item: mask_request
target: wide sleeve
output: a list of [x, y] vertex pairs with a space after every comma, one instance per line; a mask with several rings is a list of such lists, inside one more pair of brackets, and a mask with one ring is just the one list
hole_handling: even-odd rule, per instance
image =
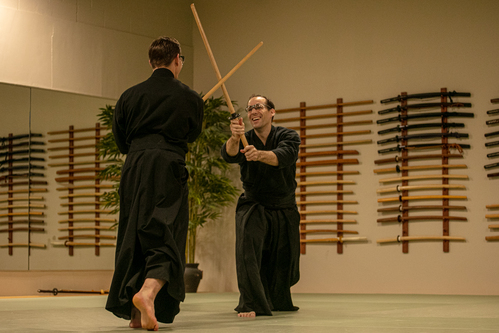
[[188, 136], [188, 143], [194, 142], [201, 133], [203, 124], [204, 112], [204, 104], [202, 98], [196, 93], [192, 91], [192, 95], [189, 99], [189, 105], [186, 106], [190, 111], [189, 124], [191, 129]]
[[278, 134], [277, 143], [277, 147], [272, 150], [275, 154], [279, 162], [278, 168], [284, 168], [288, 167], [292, 165], [297, 161], [298, 157], [299, 149], [299, 145], [301, 144], [301, 140], [297, 132], [293, 130], [285, 129], [280, 133]]
[[119, 149], [122, 154], [127, 154], [129, 150], [129, 146], [126, 141], [127, 136], [126, 135], [126, 127], [125, 122], [124, 107], [122, 99], [120, 98], [117, 103], [114, 110], [113, 119], [112, 130], [114, 137], [116, 143]]
[[[244, 161], [246, 161], [244, 154], [243, 154], [240, 152], [237, 153], [237, 155], [233, 156], [228, 155], [226, 149], [226, 143], [224, 143], [221, 149], [221, 155], [224, 160], [229, 163], [241, 163]], [[242, 145], [240, 142], [240, 149], [242, 149]]]

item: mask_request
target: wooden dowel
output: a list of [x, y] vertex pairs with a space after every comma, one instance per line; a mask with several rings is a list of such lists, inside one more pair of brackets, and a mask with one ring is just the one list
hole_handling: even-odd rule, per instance
[[435, 199], [467, 199], [467, 196], [451, 195], [424, 195], [422, 196], [406, 196], [398, 197], [386, 198], [378, 199], [378, 202], [387, 202], [400, 201], [400, 197], [402, 201], [405, 200], [414, 200]]
[[377, 240], [377, 243], [387, 243], [394, 242], [413, 241], [436, 240], [458, 241], [463, 241], [467, 240], [463, 237], [443, 236], [398, 236], [397, 238], [383, 239]]
[[382, 218], [378, 219], [377, 222], [400, 222], [404, 221], [421, 220], [452, 220], [467, 221], [467, 217], [447, 216], [400, 216], [400, 215], [396, 217]]
[[342, 213], [345, 214], [357, 214], [357, 211], [339, 210], [326, 210], [310, 211], [306, 211], [303, 210], [298, 212], [303, 215], [320, 214]]
[[335, 190], [333, 191], [313, 191], [295, 192], [296, 196], [303, 195], [317, 195], [336, 194], [340, 194], [338, 193], [347, 194], [353, 194], [353, 191], [347, 190]]
[[[103, 164], [107, 163], [111, 163], [114, 161], [104, 160], [92, 160], [88, 161], [74, 162], [70, 162], [58, 163], [48, 164], [48, 166], [53, 167], [59, 167], [75, 165], [85, 165], [98, 163]], [[65, 156], [68, 157], [70, 156]]]
[[296, 178], [303, 176], [316, 176], [333, 175], [344, 174], [342, 175], [350, 174], [348, 175], [360, 174], [360, 172], [359, 171], [355, 171], [351, 170], [353, 171], [330, 171], [316, 172], [312, 172], [296, 173]]
[[72, 149], [78, 149], [95, 148], [96, 146], [96, 144], [89, 144], [90, 145], [71, 146], [73, 147], [67, 146], [53, 147], [46, 149], [49, 151], [65, 150]]
[[367, 241], [367, 237], [339, 237], [337, 238], [317, 239], [301, 239], [300, 242], [303, 243], [332, 243], [341, 242], [339, 243], [350, 241]]
[[297, 126], [293, 126], [287, 127], [287, 128], [295, 130], [306, 129], [315, 129], [329, 127], [347, 126], [358, 125], [371, 124], [374, 122], [371, 120], [367, 120], [363, 121], [356, 121], [337, 123], [317, 124], [317, 125]]
[[91, 140], [103, 138], [106, 136], [104, 135], [100, 135], [98, 136], [90, 136], [84, 137], [70, 138], [66, 138], [58, 139], [48, 140], [49, 143], [64, 142], [72, 141], [76, 141]]
[[[222, 77], [216, 62], [212, 51], [205, 33], [198, 15], [194, 4], [191, 4], [191, 8], [197, 25], [206, 49], [213, 68], [215, 72], [218, 81], [222, 80]], [[234, 109], [233, 105], [227, 90], [224, 83], [221, 87], [223, 94], [229, 110], [230, 114], [234, 114], [236, 113]], [[240, 135], [240, 139], [244, 147], [248, 146], [248, 143], [246, 139], [245, 135]]]
[[308, 181], [302, 182], [297, 182], [298, 186], [317, 185], [327, 185], [346, 184], [355, 184], [355, 181], [347, 180], [337, 180], [335, 181], [319, 181], [313, 182], [315, 181], [306, 182]]
[[228, 78], [233, 75], [235, 71], [255, 53], [263, 44], [263, 42], [261, 42], [251, 51], [224, 77], [207, 93], [203, 96], [203, 101], [205, 101], [223, 84], [227, 81]]
[[495, 204], [491, 205], [486, 205], [486, 208], [491, 209], [499, 208], [499, 204]]
[[413, 186], [400, 186], [388, 188], [379, 189], [378, 188], [377, 193], [382, 193], [397, 192], [413, 190], [439, 189], [463, 189], [467, 188], [463, 185], [415, 185]]
[[[372, 104], [374, 100], [364, 100], [366, 101], [348, 102], [333, 104], [329, 104], [313, 106], [307, 106], [303, 108], [306, 110], [312, 110], [325, 109], [336, 108], [339, 106], [356, 106], [361, 105]], [[278, 112], [282, 112], [282, 113], [302, 110], [302, 108], [289, 108], [287, 109], [279, 109]]]
[[310, 229], [308, 230], [300, 230], [300, 233], [304, 234], [313, 233], [339, 233], [339, 232], [343, 233], [354, 234], [358, 234], [358, 231], [344, 230], [322, 229]]
[[356, 223], [357, 221], [353, 219], [319, 219], [315, 220], [300, 220], [300, 224], [320, 224], [339, 223]]
[[494, 240], [499, 240], [499, 236], [486, 236], [485, 239], [489, 241]]
[[498, 229], [499, 228], [499, 224], [491, 224], [493, 225], [489, 225], [488, 228], [491, 229]]
[[79, 202], [61, 203], [60, 205], [63, 207], [70, 206], [70, 205], [74, 206], [79, 205], [94, 205], [92, 206], [98, 205], [102, 205], [106, 204], [103, 202], [97, 201], [94, 201], [90, 202]]
[[300, 148], [312, 148], [325, 147], [343, 145], [348, 145], [367, 144], [372, 143], [372, 140], [353, 140], [355, 141], [350, 141], [334, 142], [318, 144], [310, 144], [300, 145]]
[[335, 160], [324, 160], [320, 161], [302, 162], [296, 163], [296, 167], [303, 166], [308, 166], [327, 165], [347, 164], [357, 164], [359, 163], [357, 159], [337, 159]]
[[108, 214], [112, 212], [111, 210], [70, 210], [72, 211], [68, 211], [58, 212], [58, 215], [75, 214], [82, 214], [95, 213]]
[[332, 150], [330, 151], [310, 152], [303, 153], [299, 153], [298, 156], [301, 157], [320, 156], [339, 155], [339, 154], [346, 155], [357, 155], [360, 153], [356, 150]]
[[110, 128], [104, 127], [91, 127], [93, 128], [74, 129], [59, 131], [51, 131], [46, 134], [52, 135], [63, 134], [82, 132], [89, 132], [91, 131], [96, 132], [94, 131], [98, 129], [101, 130], [110, 130]]
[[45, 248], [46, 246], [45, 244], [35, 243], [10, 243], [6, 244], [0, 244], [0, 248], [13, 247], [30, 247], [41, 248]]
[[70, 194], [62, 196], [61, 196], [58, 198], [64, 199], [68, 198], [81, 197], [99, 197], [105, 194], [103, 193], [91, 192], [93, 193], [86, 193], [74, 194]]
[[62, 236], [58, 237], [59, 240], [73, 238], [93, 238], [100, 239], [98, 238], [107, 239], [116, 239], [116, 236], [112, 235], [101, 235], [89, 234], [86, 234], [82, 235], [76, 235], [68, 236], [70, 235], [64, 236]]
[[375, 173], [392, 172], [396, 172], [406, 170], [419, 170], [436, 169], [449, 168], [447, 169], [454, 168], [467, 168], [467, 165], [463, 164], [455, 165], [439, 164], [441, 165], [435, 165], [413, 166], [404, 166], [396, 168], [392, 168], [374, 169], [373, 172]]
[[420, 210], [439, 209], [443, 209], [462, 210], [466, 210], [466, 206], [444, 205], [419, 205], [417, 206], [409, 206], [401, 207], [403, 206], [391, 207], [380, 208], [376, 211], [381, 212], [392, 212], [396, 211], [397, 212], [407, 210], [417, 210], [422, 209]]
[[31, 219], [27, 220], [22, 220], [4, 221], [0, 221], [0, 224], [24, 224], [28, 223], [33, 224], [41, 224], [46, 223], [42, 220], [36, 220]]
[[371, 132], [370, 130], [363, 130], [361, 131], [350, 131], [346, 132], [330, 133], [313, 134], [307, 135], [300, 135], [300, 138], [314, 138], [331, 137], [349, 135], [368, 134], [372, 133]]
[[47, 189], [43, 188], [30, 188], [32, 189], [14, 190], [4, 191], [0, 192], [0, 195], [5, 194], [23, 193], [28, 193], [43, 192], [47, 192]]
[[357, 204], [358, 202], [359, 201], [351, 200], [331, 200], [327, 201], [296, 201], [297, 205], [309, 205], [328, 204], [334, 204], [338, 203], [351, 204]]
[[485, 217], [488, 218], [499, 218], [499, 214], [486, 214]]
[[[359, 115], [372, 114], [372, 110], [366, 110], [362, 111], [359, 111], [347, 112], [328, 114], [309, 116], [299, 117], [286, 118], [280, 119], [275, 119], [274, 122], [277, 123], [281, 123], [285, 122], [296, 121], [306, 119], [319, 119], [330, 118], [340, 116], [352, 116]], [[279, 114], [279, 112], [276, 113]]]
[[60, 187], [55, 190], [62, 191], [80, 189], [87, 189], [91, 188], [102, 189], [110, 189], [114, 188], [114, 185], [102, 184], [91, 184], [87, 185], [80, 185], [76, 186], [76, 185], [61, 187]]
[[59, 170], [55, 173], [57, 174], [61, 174], [78, 173], [97, 172], [103, 171], [105, 168], [100, 167], [98, 168], [83, 168], [75, 169]]
[[74, 227], [58, 228], [59, 231], [78, 230], [95, 230], [108, 231], [112, 231], [117, 230], [113, 227], [97, 226], [83, 226], [81, 227]]
[[76, 154], [58, 155], [50, 155], [49, 158], [52, 159], [57, 159], [73, 157], [78, 157], [93, 156], [97, 156], [98, 154], [94, 152], [90, 152], [92, 153], [80, 153]]
[[45, 199], [42, 197], [35, 196], [32, 196], [28, 197], [21, 197], [5, 199], [0, 200], [0, 203], [8, 202], [13, 201], [36, 201]]
[[117, 222], [116, 219], [98, 218], [88, 218], [83, 219], [67, 219], [58, 221], [58, 223], [67, 223], [86, 222], [98, 222], [111, 223], [115, 223]]
[[100, 243], [102, 242], [96, 243], [90, 243], [72, 242], [67, 241], [63, 242], [51, 242], [52, 245], [59, 246], [64, 246], [68, 247], [73, 246], [75, 247], [80, 246], [94, 246], [98, 247], [111, 246], [116, 246], [116, 244], [114, 243]]
[[427, 175], [423, 176], [414, 176], [400, 177], [392, 178], [380, 179], [379, 182], [382, 183], [399, 181], [410, 180], [419, 180], [440, 179], [468, 179], [470, 178], [466, 175]]
[[4, 206], [0, 206], [0, 210], [12, 209], [23, 208], [43, 208], [47, 207], [43, 204], [27, 204], [23, 205], [14, 205]]
[[0, 217], [19, 216], [42, 216], [45, 214], [42, 212], [36, 212], [32, 211], [30, 212], [26, 212], [14, 213], [0, 214]]

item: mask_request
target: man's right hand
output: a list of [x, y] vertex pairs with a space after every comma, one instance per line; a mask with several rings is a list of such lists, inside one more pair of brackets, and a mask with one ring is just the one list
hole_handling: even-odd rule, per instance
[[231, 120], [230, 129], [232, 133], [232, 138], [238, 142], [241, 136], [244, 135], [245, 131], [245, 128], [243, 120], [240, 116], [239, 118], [238, 118]]

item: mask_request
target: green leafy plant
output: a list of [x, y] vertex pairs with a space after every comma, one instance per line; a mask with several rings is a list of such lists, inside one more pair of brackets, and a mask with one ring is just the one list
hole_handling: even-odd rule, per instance
[[[188, 184], [189, 188], [189, 222], [186, 251], [186, 261], [194, 264], [198, 226], [202, 227], [206, 222], [215, 220], [220, 217], [221, 209], [233, 202], [238, 193], [237, 189], [226, 175], [230, 165], [221, 158], [220, 153], [221, 146], [230, 136], [228, 116], [231, 114], [226, 110], [227, 104], [222, 97], [216, 98], [211, 97], [204, 102], [204, 116], [201, 134], [194, 143], [189, 144], [186, 159], [186, 167], [189, 172]], [[103, 195], [101, 199], [107, 207], [111, 207], [114, 214], [119, 212], [119, 179], [124, 160], [114, 140], [114, 135], [110, 131], [99, 143], [99, 152], [101, 157], [109, 162], [100, 175], [102, 179], [114, 181], [114, 188]], [[111, 128], [114, 110], [114, 106], [106, 105], [98, 116], [100, 122], [106, 127]]]

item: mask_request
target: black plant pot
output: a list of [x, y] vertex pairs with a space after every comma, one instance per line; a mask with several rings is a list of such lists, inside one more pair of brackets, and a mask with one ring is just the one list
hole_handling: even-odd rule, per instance
[[198, 263], [187, 263], [185, 269], [184, 273], [184, 277], [185, 291], [193, 293], [197, 292], [197, 289], [202, 278], [203, 273], [202, 271], [198, 269]]

